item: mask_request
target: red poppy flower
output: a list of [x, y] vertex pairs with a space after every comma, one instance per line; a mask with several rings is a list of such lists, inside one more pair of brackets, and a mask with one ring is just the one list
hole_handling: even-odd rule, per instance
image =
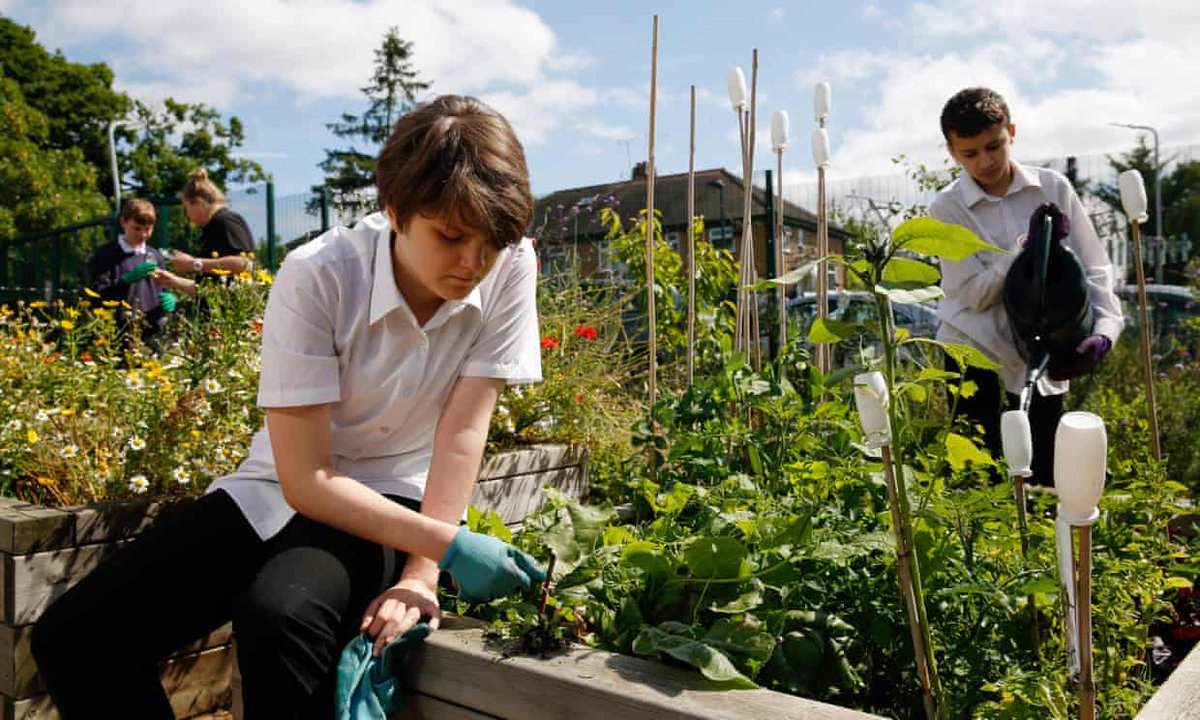
[[550, 336], [546, 336], [541, 339], [541, 345], [542, 349], [557, 349], [559, 345], [558, 339]]
[[578, 403], [582, 403], [584, 400], [584, 396], [581, 392], [576, 395], [576, 399]]
[[575, 335], [578, 337], [589, 340], [596, 340], [598, 336], [598, 332], [596, 328], [588, 325], [580, 324], [575, 327]]

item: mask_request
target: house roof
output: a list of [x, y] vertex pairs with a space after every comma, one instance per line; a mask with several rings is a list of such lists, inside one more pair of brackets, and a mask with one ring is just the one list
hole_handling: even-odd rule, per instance
[[[643, 176], [629, 180], [554, 191], [535, 201], [535, 226], [569, 211], [578, 203], [594, 207], [613, 206], [622, 217], [630, 217], [645, 208], [647, 179]], [[722, 219], [740, 220], [743, 214], [744, 190], [742, 178], [722, 168], [695, 171], [695, 215], [704, 216], [710, 224]], [[668, 229], [686, 227], [688, 174], [657, 175], [655, 186], [655, 208], [661, 213], [663, 228]], [[784, 200], [784, 224], [790, 226], [801, 226], [809, 230], [816, 230], [817, 216], [794, 203]], [[751, 217], [759, 218], [766, 213], [766, 191], [758, 186], [753, 186]], [[847, 235], [843, 229], [830, 225], [830, 234]], [[723, 185], [723, 191], [717, 187], [718, 182]]]

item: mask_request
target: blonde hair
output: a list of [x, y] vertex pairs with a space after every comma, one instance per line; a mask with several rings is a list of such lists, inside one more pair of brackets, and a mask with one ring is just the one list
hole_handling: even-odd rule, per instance
[[207, 169], [203, 168], [198, 168], [191, 171], [188, 175], [188, 179], [180, 193], [181, 198], [189, 201], [202, 200], [212, 205], [224, 205], [226, 201], [225, 195], [221, 190], [209, 177]]

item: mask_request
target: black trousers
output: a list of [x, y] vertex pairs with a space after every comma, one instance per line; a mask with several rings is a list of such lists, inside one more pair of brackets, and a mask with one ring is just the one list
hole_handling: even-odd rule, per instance
[[[993, 371], [967, 367], [963, 381], [973, 381], [978, 388], [972, 397], [958, 399], [957, 413], [983, 428], [983, 439], [987, 449], [996, 460], [1003, 458], [1000, 428], [1000, 418], [1003, 411], [1017, 409], [1019, 405], [1019, 395], [1006, 392], [999, 375]], [[1030, 422], [1033, 445], [1032, 476], [1027, 483], [1049, 487], [1053, 485], [1053, 464], [1056, 428], [1063, 411], [1064, 395], [1042, 396], [1035, 391], [1028, 414]], [[957, 367], [950, 360], [946, 368], [957, 372]]]
[[[227, 493], [217, 491], [172, 511], [52, 604], [33, 628], [31, 643], [35, 661], [63, 718], [124, 717], [146, 719], [174, 717], [159, 679], [159, 662], [172, 652], [233, 620], [247, 720], [270, 718], [332, 718], [337, 659], [344, 645], [357, 634], [362, 615], [371, 600], [398, 580], [407, 556], [298, 515], [280, 533], [265, 542], [260, 539]], [[417, 502], [391, 498], [417, 510]]]

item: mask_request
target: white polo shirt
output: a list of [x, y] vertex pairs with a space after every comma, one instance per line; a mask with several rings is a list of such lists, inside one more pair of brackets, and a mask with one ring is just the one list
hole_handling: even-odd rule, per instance
[[[488, 275], [463, 301], [448, 301], [421, 327], [396, 286], [390, 252], [390, 226], [384, 214], [375, 212], [351, 228], [337, 227], [290, 253], [275, 279], [265, 311], [258, 405], [269, 408], [331, 403], [333, 467], [379, 492], [421, 500], [431, 459], [436, 423], [453, 386], [459, 377], [502, 378], [510, 384], [537, 382], [542, 378], [536, 307], [536, 257], [529, 239], [501, 251]], [[266, 426], [253, 437], [247, 457], [235, 472], [212, 483], [209, 489], [228, 491], [263, 540], [275, 535], [294, 515], [280, 488]]]
[[[990, 196], [966, 173], [938, 193], [929, 207], [930, 217], [969, 229], [985, 241], [1010, 253], [979, 252], [961, 261], [941, 260], [943, 298], [938, 305], [940, 323], [937, 340], [971, 345], [1002, 365], [998, 372], [1008, 392], [1020, 393], [1028, 370], [1017, 349], [1002, 299], [1003, 281], [1020, 247], [1020, 236], [1027, 233], [1030, 215], [1043, 203], [1053, 202], [1070, 218], [1071, 231], [1064, 244], [1074, 252], [1087, 272], [1090, 300], [1094, 314], [1093, 333], [1105, 335], [1115, 343], [1125, 325], [1121, 306], [1114, 293], [1114, 269], [1074, 189], [1063, 175], [1051, 169], [1024, 166], [1012, 160], [1015, 177], [1003, 197]], [[1044, 373], [1037, 386], [1043, 396], [1062, 394], [1070, 387], [1067, 381], [1052, 381]]]

